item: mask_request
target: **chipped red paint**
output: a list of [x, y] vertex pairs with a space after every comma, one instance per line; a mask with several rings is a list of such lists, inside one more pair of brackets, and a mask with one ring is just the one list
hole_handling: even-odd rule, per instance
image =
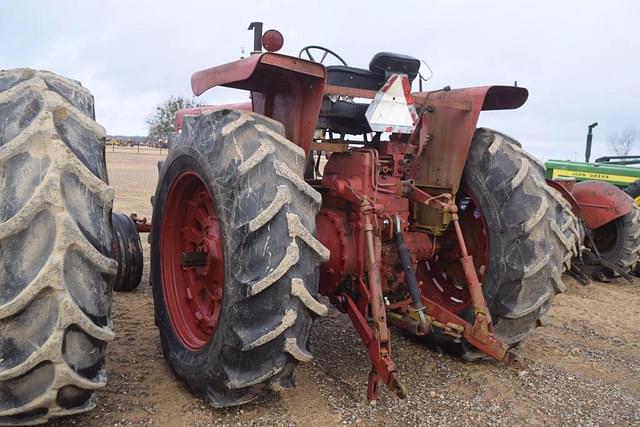
[[525, 88], [505, 86], [487, 86], [479, 87], [416, 93], [413, 96], [417, 107], [422, 107], [425, 111], [421, 119], [422, 137], [430, 141], [426, 144], [416, 165], [415, 181], [417, 185], [435, 191], [447, 191], [453, 194], [457, 192], [472, 139], [475, 132], [481, 110], [496, 110], [517, 108], [524, 104], [528, 96], [528, 92]]
[[279, 121], [284, 125], [286, 137], [308, 152], [310, 148], [320, 109], [326, 76], [326, 70], [323, 65], [301, 59], [274, 53], [260, 53], [233, 62], [194, 73], [191, 79], [193, 94], [198, 95], [215, 86], [223, 86], [251, 91], [252, 97], [253, 111]]
[[[427, 315], [431, 317], [434, 325], [448, 325], [475, 345], [478, 349], [499, 360], [505, 360], [508, 348], [493, 335], [491, 318], [482, 294], [480, 281], [473, 271], [472, 259], [480, 271], [487, 262], [488, 243], [486, 227], [472, 200], [459, 214], [461, 226], [470, 238], [468, 249], [463, 240], [461, 250], [452, 250], [463, 236], [453, 232], [440, 238], [451, 241], [447, 251], [441, 252], [429, 233], [410, 229], [411, 222], [410, 209], [412, 202], [438, 205], [429, 194], [407, 195], [402, 158], [414, 147], [395, 137], [387, 143], [380, 144], [379, 149], [354, 149], [345, 153], [333, 153], [326, 165], [320, 187], [323, 193], [323, 207], [317, 219], [318, 238], [330, 251], [330, 260], [321, 267], [319, 291], [348, 314], [368, 351], [374, 369], [369, 378], [368, 399], [377, 399], [378, 381], [384, 382], [391, 391], [404, 392], [391, 357], [390, 335], [385, 321], [376, 322], [375, 307], [379, 286], [388, 303], [382, 310], [398, 325], [413, 325], [408, 317], [413, 304], [406, 289], [404, 273], [398, 270], [399, 257], [392, 229], [396, 216], [401, 220], [405, 242], [414, 260], [414, 266], [417, 270]], [[461, 292], [450, 282], [450, 278], [461, 279], [473, 284], [471, 291]], [[459, 313], [471, 305], [478, 314], [473, 324], [461, 318]], [[373, 245], [368, 244], [368, 230], [373, 233]], [[423, 268], [429, 262], [433, 267], [431, 272], [425, 272]], [[452, 212], [458, 212], [456, 206], [451, 206]], [[446, 268], [449, 279], [442, 274]], [[372, 276], [372, 270], [380, 273]], [[438, 274], [436, 268], [442, 269]]]

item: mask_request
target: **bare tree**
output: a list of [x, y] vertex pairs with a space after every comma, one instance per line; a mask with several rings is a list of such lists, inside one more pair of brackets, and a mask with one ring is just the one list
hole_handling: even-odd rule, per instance
[[621, 156], [625, 156], [629, 154], [635, 143], [638, 138], [638, 131], [633, 127], [629, 126], [619, 133], [617, 132], [609, 135], [608, 139], [608, 143], [609, 147], [613, 150], [616, 155]]
[[149, 128], [149, 137], [154, 138], [166, 138], [168, 134], [175, 131], [175, 113], [181, 109], [201, 106], [202, 104], [194, 98], [189, 100], [180, 96], [171, 96], [161, 104], [156, 106], [151, 116], [147, 121]]

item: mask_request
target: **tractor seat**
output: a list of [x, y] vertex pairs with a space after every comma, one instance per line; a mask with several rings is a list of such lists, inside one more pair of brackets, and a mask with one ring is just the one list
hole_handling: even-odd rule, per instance
[[405, 55], [386, 52], [378, 52], [371, 60], [369, 66], [369, 70], [353, 67], [338, 65], [327, 67], [327, 83], [333, 85], [361, 89], [377, 91], [385, 83], [387, 74], [392, 73], [406, 73], [412, 83], [418, 73], [420, 66], [420, 62], [418, 59]]

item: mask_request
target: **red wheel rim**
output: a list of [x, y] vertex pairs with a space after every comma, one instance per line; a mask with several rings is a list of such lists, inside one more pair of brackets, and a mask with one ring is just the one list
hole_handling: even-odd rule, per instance
[[[453, 227], [449, 229], [440, 239], [441, 250], [433, 259], [419, 264], [416, 272], [418, 280], [422, 283], [423, 292], [436, 302], [454, 313], [459, 313], [471, 304], [471, 300], [462, 268], [459, 260], [461, 256], [457, 245], [457, 241]], [[472, 256], [479, 280], [482, 282], [488, 266], [489, 234], [483, 214], [479, 206], [471, 194], [462, 187], [457, 194], [459, 219], [468, 253]]]
[[185, 346], [192, 350], [202, 349], [209, 341], [214, 334], [220, 317], [224, 286], [224, 257], [221, 232], [218, 218], [211, 195], [200, 176], [192, 171], [181, 173], [172, 183], [165, 206], [161, 227], [161, 249], [160, 247], [162, 285], [169, 316], [175, 333]]

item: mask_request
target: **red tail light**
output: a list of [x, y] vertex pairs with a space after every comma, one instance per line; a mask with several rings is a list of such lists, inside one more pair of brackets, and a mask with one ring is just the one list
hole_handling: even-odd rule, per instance
[[282, 35], [279, 31], [272, 29], [266, 31], [263, 35], [262, 40], [262, 44], [265, 50], [272, 52], [278, 51], [282, 48], [284, 43], [284, 39]]

